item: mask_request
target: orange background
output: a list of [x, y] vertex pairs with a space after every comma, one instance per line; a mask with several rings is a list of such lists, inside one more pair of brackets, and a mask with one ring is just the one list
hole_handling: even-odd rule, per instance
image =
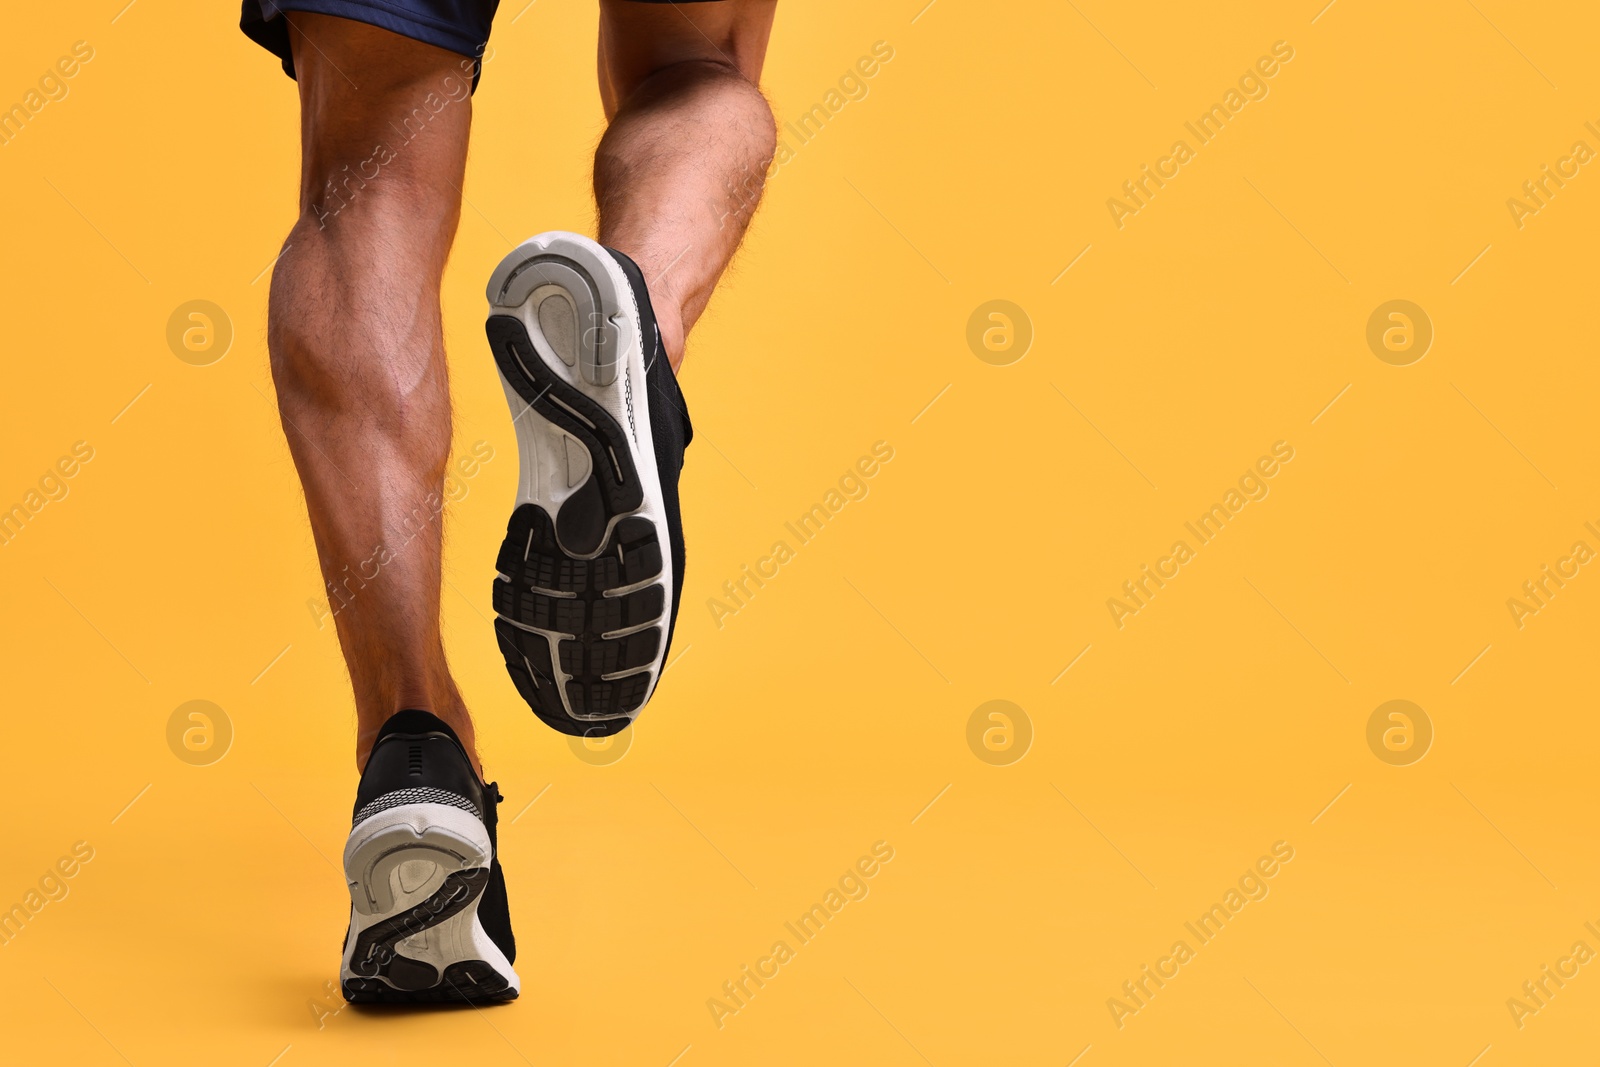
[[[294, 85], [235, 28], [232, 7], [101, 0], [27, 10], [0, 42], [0, 103], [19, 100], [79, 40], [95, 54], [0, 152], [8, 225], [3, 271], [9, 370], [0, 399], [0, 508], [19, 502], [79, 440], [95, 454], [0, 552], [7, 660], [9, 839], [0, 854], [0, 906], [19, 901], [81, 840], [94, 855], [0, 952], [10, 1062], [320, 1064], [441, 1060], [589, 1064], [1522, 1064], [1573, 1062], [1600, 1037], [1600, 980], [1587, 965], [1519, 1029], [1505, 1002], [1600, 926], [1593, 660], [1600, 582], [1588, 565], [1519, 629], [1506, 603], [1600, 524], [1592, 310], [1600, 180], [1585, 167], [1519, 228], [1506, 204], [1600, 120], [1593, 12], [1503, 3], [1157, 4], [782, 4], [764, 84], [783, 123], [810, 111], [881, 40], [894, 56], [778, 170], [745, 249], [692, 340], [683, 379], [697, 430], [683, 487], [690, 561], [673, 663], [622, 759], [574, 751], [516, 699], [490, 634], [490, 578], [516, 478], [512, 429], [481, 333], [483, 278], [512, 243], [538, 230], [590, 226], [589, 156], [603, 126], [594, 80], [594, 5], [552, 0], [504, 5], [476, 109], [463, 224], [443, 293], [462, 456], [483, 440], [496, 451], [448, 510], [446, 640], [506, 802], [501, 829], [525, 995], [507, 1008], [381, 1014], [345, 1007], [331, 992], [348, 905], [338, 866], [354, 784], [351, 705], [333, 633], [309, 608], [321, 585], [264, 358], [266, 272], [293, 217], [298, 155]], [[1105, 605], [1281, 440], [1295, 457], [1121, 629]], [[716, 625], [707, 604], [880, 440], [895, 456], [742, 610]], [[880, 840], [895, 857], [721, 1029], [706, 1006]], [[1119, 230], [1106, 205], [1281, 40], [1295, 56]], [[1120, 1029], [1107, 1006], [1281, 840], [1294, 857]], [[1422, 359], [1395, 367], [1367, 347], [1368, 317], [1396, 298], [1423, 308], [1435, 335]], [[234, 338], [218, 361], [194, 367], [167, 346], [168, 317], [196, 298], [223, 308]], [[1366, 740], [1373, 710], [1397, 698], [1419, 706], [1434, 736], [1420, 762], [1386, 764]], [[168, 719], [191, 699], [220, 706], [234, 736], [220, 761], [195, 767], [168, 746]], [[969, 347], [969, 318], [992, 299], [1015, 304], [1012, 348]], [[973, 712], [996, 699], [1022, 710], [986, 749]]]

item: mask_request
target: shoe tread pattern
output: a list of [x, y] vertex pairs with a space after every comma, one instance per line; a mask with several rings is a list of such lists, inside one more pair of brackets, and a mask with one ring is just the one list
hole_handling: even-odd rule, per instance
[[494, 355], [507, 381], [538, 415], [559, 426], [589, 450], [592, 468], [588, 480], [564, 501], [555, 520], [540, 506], [527, 502], [513, 512], [499, 556], [493, 594], [498, 642], [514, 685], [542, 721], [564, 734], [604, 737], [624, 729], [648, 697], [653, 679], [651, 670], [665, 636], [666, 594], [661, 583], [617, 593], [663, 575], [663, 547], [654, 522], [633, 513], [643, 504], [643, 491], [625, 432], [600, 405], [552, 372], [535, 353], [520, 320], [507, 315], [491, 315], [486, 328]]

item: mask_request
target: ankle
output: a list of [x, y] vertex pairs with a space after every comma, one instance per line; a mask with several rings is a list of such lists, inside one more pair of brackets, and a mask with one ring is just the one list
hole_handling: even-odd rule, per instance
[[669, 297], [657, 303], [655, 295], [651, 295], [663, 346], [673, 371], [677, 372], [683, 360], [686, 341], [686, 330], [681, 312], [676, 301]]
[[688, 325], [685, 321], [685, 300], [673, 284], [672, 272], [687, 250], [674, 256], [659, 250], [655, 243], [640, 239], [628, 228], [623, 228], [624, 232], [609, 232], [602, 226], [600, 243], [629, 257], [641, 273], [664, 348], [672, 369], [676, 373], [683, 361]]
[[410, 701], [390, 708], [378, 715], [359, 714], [356, 759], [358, 773], [364, 772], [377, 738], [385, 723], [402, 710], [413, 708], [428, 711], [449, 726], [459, 740], [481, 781], [484, 777], [481, 760], [477, 754], [474, 724], [464, 705], [457, 703], [442, 703], [436, 706], [427, 701]]

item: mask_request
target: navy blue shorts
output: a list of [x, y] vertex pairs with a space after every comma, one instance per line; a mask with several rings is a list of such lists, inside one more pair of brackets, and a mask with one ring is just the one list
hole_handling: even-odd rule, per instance
[[[463, 55], [475, 61], [481, 59], [489, 38], [491, 23], [500, 0], [243, 0], [240, 28], [249, 37], [280, 58], [285, 74], [295, 77], [290, 40], [291, 30], [283, 16], [285, 11], [301, 11], [335, 16], [362, 22]], [[481, 63], [474, 62], [473, 87], [481, 74]], [[636, 0], [651, 3], [680, 3], [686, 0]]]

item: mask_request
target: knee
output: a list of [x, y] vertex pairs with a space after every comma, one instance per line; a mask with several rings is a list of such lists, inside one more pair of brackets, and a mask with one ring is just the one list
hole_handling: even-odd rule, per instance
[[[309, 171], [305, 177], [300, 216], [290, 236], [291, 241], [319, 242], [335, 255], [363, 256], [382, 248], [386, 265], [393, 259], [403, 267], [411, 264], [424, 273], [441, 273], [460, 221], [459, 187], [437, 172], [418, 173], [392, 163], [392, 150], [380, 144], [367, 160]], [[385, 154], [391, 158], [390, 169], [383, 169]]]

